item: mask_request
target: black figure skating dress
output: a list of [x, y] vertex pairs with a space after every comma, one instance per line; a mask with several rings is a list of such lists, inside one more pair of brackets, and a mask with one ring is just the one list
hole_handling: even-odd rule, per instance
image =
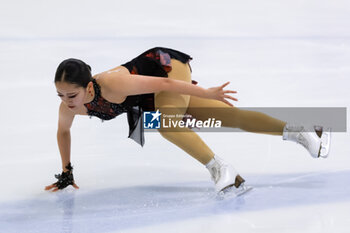
[[[119, 104], [112, 103], [103, 98], [101, 94], [101, 89], [94, 78], [93, 83], [95, 92], [95, 96], [93, 101], [84, 105], [88, 110], [88, 116], [95, 116], [103, 120], [110, 120], [123, 113], [127, 113], [127, 116], [129, 128], [129, 135], [128, 137], [134, 140], [142, 146], [144, 145], [145, 141], [144, 137], [143, 118], [143, 111], [155, 111], [154, 102], [154, 93], [128, 96], [125, 101]], [[150, 76], [167, 77], [172, 68], [170, 59], [175, 59], [185, 63], [186, 63], [193, 59], [187, 54], [172, 49], [159, 47], [155, 47], [145, 52], [128, 62], [121, 65], [128, 69], [131, 74], [136, 74]], [[197, 83], [192, 80], [193, 85]]]

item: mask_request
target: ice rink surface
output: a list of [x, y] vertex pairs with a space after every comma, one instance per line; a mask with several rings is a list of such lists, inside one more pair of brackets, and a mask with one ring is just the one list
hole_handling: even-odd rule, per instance
[[127, 137], [128, 129], [125, 115], [104, 123], [95, 118], [76, 117], [72, 130], [72, 161], [75, 179], [81, 189], [75, 190], [71, 187], [56, 193], [44, 192], [44, 186], [55, 182], [54, 175], [61, 172], [60, 157], [56, 142], [56, 135], [59, 100], [53, 82], [55, 69], [62, 60], [71, 57], [79, 58], [91, 65], [95, 74], [124, 63], [149, 48], [159, 46], [175, 48], [192, 55], [193, 78], [203, 87], [212, 87], [231, 81], [229, 88], [238, 91], [236, 107], [349, 107], [350, 45], [350, 4], [347, 0], [331, 1], [276, 1], [272, 0], [262, 1], [159, 1], [63, 1], [58, 2], [38, 1], [14, 1], [3, 3], [0, 9], [0, 81], [0, 133], [0, 233], [57, 232], [61, 233], [100, 232], [231, 232], [278, 233], [283, 232], [314, 233], [344, 233], [350, 231], [350, 136], [348, 132], [334, 132], [330, 157], [326, 159], [312, 159], [304, 148], [294, 143], [282, 141], [281, 137], [244, 133], [199, 133], [213, 151], [232, 164], [254, 189], [245, 196], [221, 199], [215, 195], [214, 186], [205, 167], [156, 133], [146, 133], [146, 144], [143, 149]]

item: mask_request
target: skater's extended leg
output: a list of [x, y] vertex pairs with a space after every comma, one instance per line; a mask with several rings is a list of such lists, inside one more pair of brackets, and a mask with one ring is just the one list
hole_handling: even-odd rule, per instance
[[269, 134], [274, 135], [282, 135], [284, 127], [286, 124], [286, 122], [280, 120], [272, 117], [260, 112], [255, 111], [243, 110], [236, 107], [232, 107], [220, 101], [216, 100], [202, 98], [194, 96], [191, 96], [187, 112], [197, 119], [200, 120], [207, 120], [209, 117], [217, 120], [221, 120], [224, 127], [239, 128], [245, 131], [252, 132]]
[[285, 122], [269, 116], [263, 113], [254, 111], [242, 110], [238, 108], [230, 106], [220, 101], [191, 96], [187, 112], [199, 120], [206, 120], [209, 118], [214, 118], [222, 121], [222, 126], [226, 127], [239, 128], [246, 131], [260, 133], [275, 135], [283, 135], [283, 139], [286, 140], [294, 141], [302, 145], [308, 150], [312, 157], [316, 158], [321, 157], [325, 158], [328, 156], [330, 145], [330, 138], [331, 136], [330, 129], [324, 129], [320, 126], [315, 126], [310, 129], [300, 125], [293, 126], [288, 124]]

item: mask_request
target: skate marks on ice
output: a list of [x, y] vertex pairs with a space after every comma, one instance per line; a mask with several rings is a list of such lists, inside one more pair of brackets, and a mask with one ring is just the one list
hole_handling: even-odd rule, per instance
[[167, 185], [130, 187], [89, 191], [77, 191], [70, 189], [64, 190], [57, 193], [44, 193], [33, 199], [14, 202], [0, 203], [0, 232], [83, 232], [105, 232], [122, 230], [145, 226], [156, 225], [162, 223], [179, 221], [220, 214], [229, 213], [237, 215], [246, 211], [255, 211], [306, 205], [342, 202], [350, 201], [350, 187], [349, 182], [350, 170], [329, 173], [282, 174], [257, 175], [245, 176], [254, 189], [245, 195], [233, 198], [218, 199], [211, 182], [203, 182]]

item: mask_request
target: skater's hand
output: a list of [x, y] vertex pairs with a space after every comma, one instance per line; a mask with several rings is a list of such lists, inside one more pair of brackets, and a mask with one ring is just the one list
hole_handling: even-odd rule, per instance
[[55, 179], [56, 177], [58, 180], [57, 182], [45, 187], [45, 190], [51, 190], [54, 192], [58, 191], [59, 189], [63, 189], [70, 185], [72, 185], [74, 188], [79, 189], [79, 187], [75, 184], [73, 174], [72, 172], [73, 168], [70, 163], [66, 166], [67, 171], [60, 174], [55, 175]]
[[[54, 183], [45, 187], [46, 192], [47, 191], [50, 191], [55, 192], [59, 190], [61, 188], [58, 188], [57, 183], [58, 182]], [[79, 187], [75, 184], [77, 183], [73, 183], [72, 185], [75, 189], [79, 189]]]
[[227, 99], [233, 100], [234, 101], [238, 101], [238, 99], [233, 97], [230, 95], [227, 94], [230, 93], [237, 93], [236, 91], [230, 90], [224, 90], [222, 89], [230, 83], [231, 82], [227, 82], [221, 86], [209, 88], [207, 90], [207, 98], [214, 99], [221, 101], [233, 107], [234, 105], [230, 103]]

